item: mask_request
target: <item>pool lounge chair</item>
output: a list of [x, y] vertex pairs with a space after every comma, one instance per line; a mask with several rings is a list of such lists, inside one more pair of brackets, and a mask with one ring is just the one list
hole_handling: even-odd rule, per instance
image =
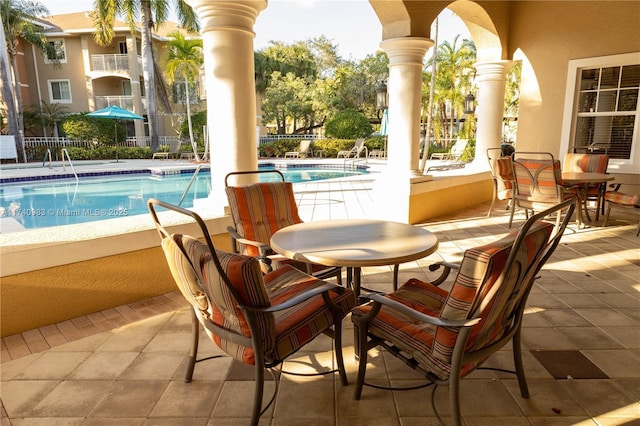
[[155, 160], [156, 158], [161, 159], [178, 158], [180, 154], [181, 143], [180, 139], [175, 141], [171, 141], [170, 146], [168, 151], [157, 152], [153, 153], [152, 160]]
[[468, 139], [458, 139], [451, 148], [449, 152], [441, 153], [443, 152], [436, 153], [432, 153], [429, 160], [440, 160], [459, 161], [464, 153], [468, 143]]
[[312, 152], [310, 148], [312, 140], [302, 140], [298, 147], [295, 151], [286, 152], [283, 158], [305, 158], [312, 155]]
[[365, 138], [358, 138], [355, 142], [353, 147], [349, 150], [343, 150], [338, 152], [337, 158], [341, 158], [341, 157], [346, 159], [351, 158], [359, 158], [361, 153], [364, 151], [365, 155], [364, 156], [366, 159], [368, 156], [368, 148], [364, 144]]

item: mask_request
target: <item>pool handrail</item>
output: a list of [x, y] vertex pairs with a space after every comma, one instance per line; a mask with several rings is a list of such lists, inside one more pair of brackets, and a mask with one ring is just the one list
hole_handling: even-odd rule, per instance
[[199, 164], [195, 170], [193, 175], [188, 183], [186, 188], [180, 200], [177, 205], [181, 208], [182, 203], [186, 197], [193, 183], [193, 182], [199, 173], [200, 170], [203, 164]]
[[62, 150], [61, 148], [62, 163], [63, 171], [66, 171], [65, 162], [64, 157], [65, 159], [65, 153], [68, 160], [70, 166], [75, 178], [76, 182], [78, 182], [79, 181], [78, 176], [76, 172], [74, 167], [67, 149], [63, 148]]
[[44, 154], [43, 159], [43, 167], [45, 167], [45, 165], [47, 157], [49, 158], [49, 164], [48, 168], [52, 169], [52, 157], [51, 150], [48, 148], [47, 148]]

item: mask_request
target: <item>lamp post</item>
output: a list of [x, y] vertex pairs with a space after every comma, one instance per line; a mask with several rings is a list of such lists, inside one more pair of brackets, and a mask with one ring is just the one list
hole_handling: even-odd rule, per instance
[[376, 88], [376, 107], [378, 115], [378, 119], [380, 119], [380, 111], [385, 111], [388, 107], [388, 99], [387, 86], [385, 82], [382, 80]]
[[465, 98], [464, 105], [464, 113], [468, 115], [473, 114], [474, 114], [475, 110], [475, 97], [472, 93], [468, 93]]
[[[384, 137], [383, 157], [386, 158], [387, 154], [387, 123], [383, 123], [383, 120], [388, 120], [388, 116], [386, 116], [386, 111], [388, 108], [388, 97], [387, 86], [385, 82], [381, 81], [379, 85], [376, 88], [376, 102], [377, 116], [380, 123], [380, 135]], [[384, 111], [382, 118], [380, 116], [380, 111]]]

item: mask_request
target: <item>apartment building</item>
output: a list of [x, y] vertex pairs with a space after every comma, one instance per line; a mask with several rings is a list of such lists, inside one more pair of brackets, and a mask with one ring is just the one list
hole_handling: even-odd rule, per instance
[[[19, 77], [23, 106], [58, 103], [64, 105], [69, 113], [90, 112], [112, 105], [116, 105], [145, 117], [144, 122], [140, 120], [121, 123], [127, 128], [127, 137], [137, 137], [141, 144], [148, 132], [146, 121], [147, 110], [144, 85], [140, 30], [132, 33], [128, 23], [118, 20], [114, 22], [115, 35], [111, 44], [103, 47], [95, 42], [93, 36], [93, 21], [88, 12], [79, 12], [46, 17], [38, 21], [43, 28], [48, 41], [55, 47], [60, 65], [55, 67], [52, 61], [28, 43], [23, 43], [23, 53], [18, 59]], [[184, 107], [174, 102], [171, 114], [159, 107], [159, 136], [175, 136], [181, 119], [184, 115]], [[167, 53], [168, 34], [180, 29], [177, 23], [165, 22], [153, 34], [153, 43], [156, 62], [162, 67]], [[175, 98], [169, 89], [170, 100], [175, 102]]]

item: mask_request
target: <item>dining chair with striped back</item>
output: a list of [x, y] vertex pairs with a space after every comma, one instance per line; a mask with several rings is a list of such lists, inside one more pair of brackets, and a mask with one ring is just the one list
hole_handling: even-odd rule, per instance
[[[525, 217], [528, 218], [530, 213], [547, 209], [567, 199], [575, 198], [575, 194], [568, 193], [562, 183], [561, 166], [560, 161], [555, 159], [551, 153], [545, 152], [522, 152], [516, 151], [513, 155], [514, 188], [513, 201], [509, 223], [510, 228], [512, 225], [515, 211], [522, 208], [525, 212]], [[557, 223], [560, 223], [560, 212], [558, 212]]]
[[[530, 217], [523, 226], [492, 243], [466, 250], [463, 258], [457, 269], [444, 264], [443, 275], [429, 283], [415, 278], [408, 281], [395, 292], [387, 294], [366, 294], [361, 296], [369, 303], [356, 306], [351, 313], [355, 334], [355, 348], [359, 366], [353, 399], [361, 400], [367, 366], [377, 360], [368, 358], [368, 351], [380, 346], [428, 379], [421, 387], [433, 385], [431, 404], [436, 416], [441, 420], [437, 410], [435, 393], [438, 386], [448, 386], [452, 424], [461, 425], [460, 395], [461, 379], [482, 366], [487, 359], [511, 341], [516, 375], [522, 397], [529, 397], [520, 344], [522, 319], [528, 295], [543, 266], [558, 245], [575, 206], [575, 200], [568, 200]], [[439, 286], [453, 268], [458, 271], [453, 283], [448, 290]], [[556, 226], [543, 220], [547, 216], [562, 211], [565, 218]], [[391, 390], [416, 389], [421, 385], [413, 385], [409, 387], [386, 387]], [[379, 384], [370, 384], [378, 389], [386, 388]], [[488, 395], [481, 395], [480, 399], [490, 399]]]
[[[562, 171], [571, 172], [576, 172], [607, 173], [609, 158], [608, 154], [602, 153], [566, 153], [562, 166]], [[604, 214], [604, 194], [606, 191], [606, 182], [596, 183], [587, 184], [583, 200], [584, 203], [583, 207], [588, 219], [590, 219], [587, 207], [587, 202], [592, 201], [596, 203], [596, 222], [599, 218], [599, 214]], [[578, 188], [567, 188], [568, 193], [574, 193]]]
[[514, 182], [512, 159], [511, 155], [504, 156], [502, 148], [489, 148], [487, 151], [487, 158], [489, 162], [493, 186], [493, 198], [487, 216], [489, 218], [497, 200], [508, 200], [507, 209], [511, 208], [512, 202]]
[[[292, 183], [285, 181], [284, 175], [279, 170], [253, 170], [247, 171], [230, 172], [225, 178], [225, 189], [227, 196], [231, 215], [234, 225], [227, 228], [231, 241], [233, 252], [256, 257], [261, 263], [263, 272], [267, 273], [285, 264], [292, 266], [322, 279], [333, 277], [341, 284], [341, 268], [301, 262], [289, 259], [274, 252], [270, 246], [270, 241], [272, 234], [285, 227], [302, 222], [298, 212]], [[268, 174], [276, 178], [265, 182], [257, 182], [242, 184], [231, 180], [244, 176], [258, 176]]]
[[[227, 355], [240, 363], [254, 367], [254, 387], [252, 408], [246, 412], [252, 426], [258, 425], [260, 418], [276, 399], [280, 377], [272, 369], [281, 367], [285, 361], [321, 334], [326, 334], [332, 338], [337, 367], [318, 365], [317, 372], [304, 375], [322, 375], [338, 372], [342, 386], [348, 384], [342, 353], [342, 320], [356, 304], [353, 290], [318, 279], [288, 265], [263, 275], [256, 257], [216, 250], [204, 220], [195, 212], [155, 199], [149, 199], [148, 206], [161, 239], [161, 245], [172, 277], [183, 296], [190, 304], [192, 337], [184, 381], [191, 383], [196, 363]], [[163, 223], [165, 210], [184, 215], [196, 223], [199, 234], [192, 236], [172, 232]], [[207, 335], [225, 354], [198, 357], [200, 326]], [[266, 371], [273, 373], [275, 384], [274, 394], [263, 404]], [[238, 394], [239, 398], [250, 400], [250, 395]], [[302, 374], [292, 370], [283, 374]]]

